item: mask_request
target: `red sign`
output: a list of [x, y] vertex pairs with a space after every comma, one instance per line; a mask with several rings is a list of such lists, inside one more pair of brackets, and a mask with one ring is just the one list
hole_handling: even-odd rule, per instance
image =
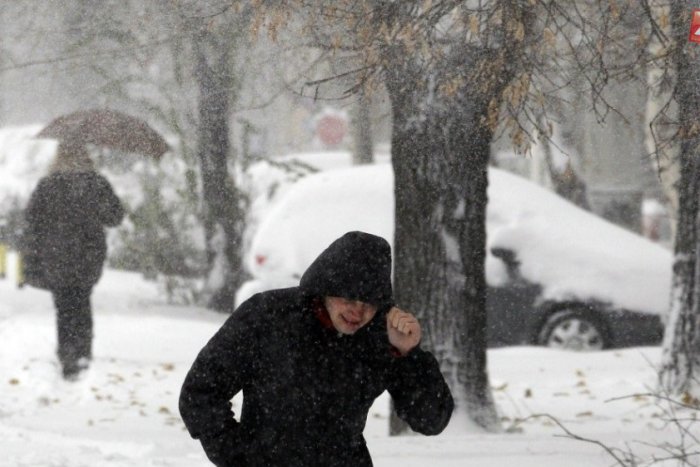
[[700, 9], [694, 9], [692, 13], [692, 18], [688, 40], [696, 43], [700, 43]]
[[336, 146], [341, 143], [347, 132], [347, 123], [345, 119], [337, 115], [323, 115], [317, 123], [317, 133], [322, 143], [328, 147]]

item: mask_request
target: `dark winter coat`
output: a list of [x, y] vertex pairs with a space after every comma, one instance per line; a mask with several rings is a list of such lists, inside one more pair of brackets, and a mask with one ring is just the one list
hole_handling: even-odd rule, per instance
[[25, 213], [27, 228], [24, 236], [23, 251], [25, 266], [28, 276], [27, 281], [52, 290], [71, 287], [89, 288], [95, 285], [101, 276], [107, 248], [104, 227], [118, 225], [124, 217], [123, 207], [106, 178], [93, 171], [81, 172], [56, 172], [41, 179], [31, 197]]
[[[373, 465], [363, 435], [367, 414], [374, 400], [386, 389], [392, 395], [398, 413], [415, 431], [429, 435], [439, 434], [448, 423], [453, 409], [453, 400], [434, 357], [417, 347], [404, 357], [392, 355], [386, 328], [386, 314], [391, 305], [391, 258], [388, 244], [381, 238], [354, 231], [333, 243], [305, 272], [299, 287], [276, 290], [255, 295], [239, 307], [199, 354], [185, 380], [180, 397], [180, 412], [190, 434], [200, 440], [209, 457], [216, 466], [286, 466], [360, 467]], [[324, 325], [317, 314], [323, 302], [318, 298], [329, 295], [363, 300], [381, 307], [371, 322], [352, 335], [343, 335]], [[243, 405], [239, 423], [232, 416], [230, 399], [242, 389]]]

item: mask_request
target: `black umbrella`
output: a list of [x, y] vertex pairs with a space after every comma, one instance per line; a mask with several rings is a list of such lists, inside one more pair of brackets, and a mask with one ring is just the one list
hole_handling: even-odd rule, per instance
[[40, 138], [49, 138], [77, 144], [92, 144], [128, 152], [138, 153], [158, 159], [170, 149], [163, 137], [143, 120], [120, 112], [106, 109], [91, 109], [78, 111], [59, 117], [52, 121], [36, 135]]

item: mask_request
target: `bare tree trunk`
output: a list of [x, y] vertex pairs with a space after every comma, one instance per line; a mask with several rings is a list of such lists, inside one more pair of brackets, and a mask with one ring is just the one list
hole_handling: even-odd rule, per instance
[[[465, 412], [478, 425], [489, 431], [496, 431], [500, 428], [489, 384], [486, 360], [486, 291], [485, 270], [486, 230], [485, 226], [487, 170], [492, 133], [482, 125], [488, 106], [481, 97], [465, 94], [441, 98], [436, 90], [438, 78], [417, 74], [409, 75], [410, 67], [404, 66], [388, 72], [387, 84], [393, 109], [392, 160], [395, 176], [395, 293], [397, 302], [416, 313], [425, 329], [422, 345], [436, 355], [457, 403], [457, 409]], [[391, 422], [391, 430], [395, 435], [405, 428], [395, 416]]]
[[371, 100], [361, 88], [354, 104], [354, 112], [352, 124], [354, 145], [353, 152], [353, 163], [358, 165], [371, 163], [374, 159], [373, 146], [373, 137], [371, 117]]
[[[395, 178], [395, 294], [398, 304], [415, 312], [425, 327], [423, 345], [436, 354], [456, 402], [456, 410], [463, 413], [476, 425], [488, 431], [497, 431], [501, 428], [490, 387], [487, 369], [487, 329], [485, 260], [486, 256], [486, 215], [489, 155], [495, 124], [498, 120], [505, 90], [519, 75], [527, 73], [526, 64], [518, 60], [525, 34], [508, 41], [508, 47], [491, 48], [480, 45], [441, 48], [433, 53], [431, 65], [427, 68], [423, 57], [400, 47], [389, 46], [384, 50], [385, 82], [392, 104], [392, 161]], [[535, 20], [532, 11], [522, 4], [505, 10], [503, 24], [519, 24], [528, 32]], [[404, 428], [394, 418], [389, 426], [393, 434]], [[403, 3], [390, 4], [399, 11]]]
[[198, 146], [197, 151], [201, 166], [203, 197], [207, 219], [205, 221], [211, 295], [208, 306], [219, 311], [232, 311], [234, 304], [235, 292], [242, 281], [242, 264], [241, 255], [243, 219], [240, 196], [228, 171], [228, 159], [230, 151], [229, 132], [229, 105], [232, 86], [229, 70], [229, 44], [225, 41], [210, 37], [210, 32], [201, 31], [195, 37], [196, 69], [195, 75], [198, 82], [200, 96], [199, 109]]
[[684, 394], [700, 400], [700, 286], [700, 269], [698, 265], [700, 251], [698, 197], [700, 193], [700, 89], [697, 85], [700, 80], [700, 52], [695, 45], [687, 42], [688, 14], [698, 2], [673, 2], [671, 8], [672, 33], [676, 48], [674, 57], [677, 79], [674, 91], [674, 99], [678, 105], [678, 113], [680, 149], [679, 153], [680, 179], [678, 185], [679, 210], [676, 234], [671, 308], [664, 341], [662, 361], [659, 377], [663, 389], [673, 394]]

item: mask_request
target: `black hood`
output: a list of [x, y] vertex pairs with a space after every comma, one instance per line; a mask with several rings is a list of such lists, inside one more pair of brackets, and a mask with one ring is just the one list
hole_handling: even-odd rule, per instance
[[336, 296], [372, 304], [381, 309], [393, 305], [393, 296], [391, 280], [391, 271], [392, 263], [390, 245], [386, 240], [379, 236], [357, 231], [347, 233], [332, 243], [318, 256], [301, 277], [300, 287], [305, 294], [319, 297]]

